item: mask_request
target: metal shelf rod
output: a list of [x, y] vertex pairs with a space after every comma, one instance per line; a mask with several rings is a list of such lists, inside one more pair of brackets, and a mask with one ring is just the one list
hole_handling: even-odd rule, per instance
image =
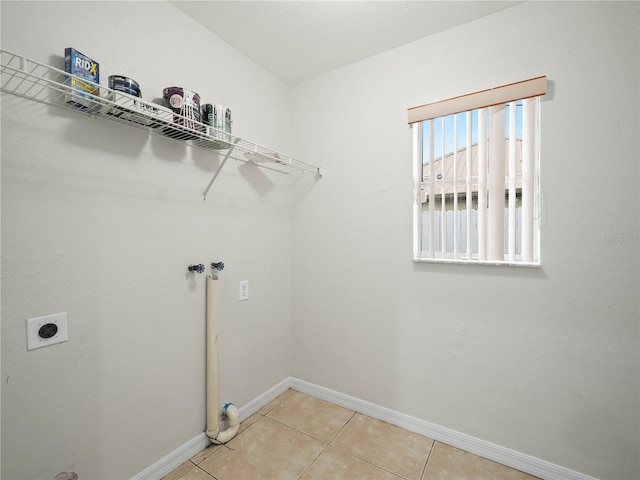
[[[321, 168], [240, 138], [231, 134], [174, 113], [159, 105], [133, 97], [86, 80], [64, 71], [38, 62], [8, 51], [0, 49], [1, 84], [0, 91], [48, 105], [52, 105], [88, 115], [102, 118], [143, 130], [150, 134], [181, 141], [187, 145], [207, 150], [221, 151], [226, 150], [224, 158], [203, 193], [204, 198], [229, 158], [252, 163], [260, 167], [288, 175], [288, 170], [296, 170], [303, 173], [314, 173], [318, 176], [323, 176]], [[99, 93], [79, 92], [71, 83], [72, 78], [94, 85]], [[82, 99], [82, 105], [71, 105], [66, 101], [73, 95]]]
[[229, 158], [239, 140], [240, 139], [236, 139], [232, 146], [228, 149], [226, 154], [221, 163], [209, 182], [203, 193], [203, 200], [206, 200], [206, 197], [211, 187]]

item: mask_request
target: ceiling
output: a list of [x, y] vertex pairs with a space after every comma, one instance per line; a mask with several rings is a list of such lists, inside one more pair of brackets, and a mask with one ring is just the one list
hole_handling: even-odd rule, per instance
[[347, 0], [247, 1], [243, 0], [225, 1], [200, 1], [178, 0], [171, 3], [246, 56], [289, 85], [444, 30], [469, 22], [515, 5], [521, 1], [487, 1], [367, 0], [353, 1]]

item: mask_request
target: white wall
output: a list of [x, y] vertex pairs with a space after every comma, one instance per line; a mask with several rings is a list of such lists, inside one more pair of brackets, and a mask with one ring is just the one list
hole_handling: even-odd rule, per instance
[[[298, 157], [327, 167], [323, 180], [299, 189], [302, 200], [294, 214], [293, 376], [604, 479], [639, 479], [638, 254], [639, 11], [637, 3], [529, 2], [301, 83], [293, 88], [294, 151]], [[548, 75], [550, 91], [542, 105], [542, 167], [544, 198], [542, 229], [542, 269], [412, 264], [412, 207], [411, 134], [406, 124], [406, 108], [539, 75]], [[620, 236], [631, 243], [617, 243]]]
[[[294, 186], [292, 211], [283, 177], [230, 162], [203, 203], [200, 195], [219, 159], [168, 141], [75, 114], [2, 95], [2, 478], [49, 478], [63, 470], [76, 470], [82, 478], [129, 478], [204, 430], [204, 278], [185, 275], [188, 263], [224, 260], [221, 284], [221, 398], [242, 405], [289, 374], [601, 478], [638, 479], [638, 244], [616, 242], [619, 237], [638, 240], [638, 3], [527, 3], [297, 85], [293, 92], [165, 2], [2, 2], [2, 47], [48, 63], [61, 65], [64, 48], [71, 45], [101, 62], [103, 83], [109, 74], [124, 73], [141, 82], [145, 99], [154, 98], [166, 86], [179, 85], [199, 91], [204, 100], [232, 107], [235, 133], [326, 167], [327, 175], [317, 182], [305, 177]], [[542, 74], [548, 75], [552, 89], [542, 106], [542, 167], [545, 204], [542, 237], [543, 268], [523, 269], [413, 264], [411, 260], [411, 134], [405, 123], [407, 107]], [[24, 320], [61, 310], [69, 313], [70, 342], [27, 353]], [[237, 303], [238, 280], [250, 279], [251, 300]], [[493, 50], [501, 55], [496, 61], [486, 58]]]
[[[2, 479], [51, 478], [62, 470], [76, 471], [82, 479], [128, 479], [205, 430], [204, 352], [205, 276], [187, 275], [188, 264], [225, 261], [220, 283], [220, 400], [243, 405], [290, 374], [290, 193], [285, 176], [229, 161], [204, 203], [201, 194], [219, 161], [217, 155], [188, 149], [184, 145], [107, 122], [2, 94]], [[163, 87], [178, 85], [198, 91], [204, 102], [227, 104], [233, 111], [234, 133], [277, 150], [290, 151], [290, 89], [166, 2], [2, 2], [2, 48], [63, 68], [64, 47], [72, 46], [100, 62], [103, 86], [110, 74], [125, 74], [140, 82], [145, 100], [160, 97]], [[26, 352], [25, 319], [62, 311], [69, 312], [69, 342]], [[250, 300], [238, 303], [238, 281], [250, 280]]]

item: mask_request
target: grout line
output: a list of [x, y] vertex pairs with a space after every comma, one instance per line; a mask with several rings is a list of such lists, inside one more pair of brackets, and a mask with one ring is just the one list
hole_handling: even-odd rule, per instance
[[322, 443], [326, 445], [328, 445], [329, 444], [322, 440], [317, 438], [310, 434], [303, 431], [299, 430], [296, 428], [286, 424], [281, 421], [265, 415], [264, 417], [281, 425], [296, 432], [300, 433], [314, 440]]
[[437, 442], [436, 441], [432, 439], [433, 441], [432, 445], [427, 456], [427, 458], [422, 472], [420, 477], [420, 480], [426, 480], [426, 477], [425, 477], [429, 462], [430, 461]]
[[354, 410], [352, 414], [349, 418], [344, 424], [329, 441], [326, 445], [331, 445], [331, 444], [336, 438], [346, 427], [354, 417], [357, 414]]
[[[266, 405], [257, 411], [258, 414], [265, 416], [272, 412], [279, 407], [293, 396], [297, 392], [289, 387], [287, 390], [278, 396]], [[279, 398], [286, 394], [286, 393], [290, 391], [294, 392], [288, 395], [279, 402], [275, 404], [267, 411], [262, 414], [258, 413], [269, 405], [274, 402]]]
[[398, 473], [390, 470], [380, 465], [376, 464], [369, 460], [360, 457], [352, 452], [347, 451], [340, 447], [333, 445], [328, 445], [333, 448], [347, 455], [378, 469], [385, 471], [400, 479], [409, 480]]
[[318, 455], [311, 463], [302, 473], [298, 478], [298, 480], [300, 480], [313, 466], [318, 460], [320, 457], [326, 450], [329, 446], [329, 444], [325, 444], [323, 449], [322, 450]]
[[[367, 459], [361, 457], [336, 445], [331, 444], [330, 442], [330, 446], [343, 453], [358, 460], [368, 464], [375, 468], [380, 469], [387, 472], [400, 479], [408, 480], [404, 476], [385, 467], [377, 464]], [[376, 420], [368, 415], [364, 414], [355, 411], [351, 417], [334, 437], [331, 441], [332, 443], [340, 432], [353, 420], [356, 415], [361, 415], [365, 417], [371, 418]], [[433, 448], [433, 443], [426, 458], [425, 464], [421, 471], [421, 475], [423, 474], [430, 455]], [[419, 476], [419, 480], [421, 480], [423, 476]]]
[[[332, 444], [335, 439], [347, 426], [353, 419], [356, 415], [358, 413], [354, 411], [350, 417], [332, 438], [326, 443], [320, 440], [325, 445], [323, 449], [313, 462], [307, 467], [297, 480], [300, 480], [313, 466], [319, 459], [326, 450], [330, 447], [342, 453], [365, 463], [373, 467], [388, 472], [399, 479], [408, 480], [402, 476], [383, 467], [375, 464], [354, 454]], [[282, 424], [296, 431], [300, 431], [292, 427]], [[311, 435], [305, 434], [309, 436]]]
[[[326, 445], [330, 444], [357, 412], [350, 409], [345, 409], [353, 412], [352, 414], [342, 427], [338, 431], [335, 435], [334, 435], [327, 441], [318, 438], [308, 433], [298, 429], [281, 421], [270, 416], [269, 413], [273, 412], [277, 407], [275, 407], [266, 414], [263, 416], [293, 430], [322, 443]], [[300, 392], [294, 390], [295, 393], [300, 393], [309, 397], [316, 398], [310, 395]], [[340, 406], [326, 400], [325, 402], [335, 406]], [[292, 395], [286, 399], [287, 400], [294, 395]], [[284, 402], [283, 400], [278, 406]]]
[[[194, 467], [199, 470], [199, 471], [203, 473], [212, 479], [217, 480], [217, 477], [214, 476], [209, 473], [205, 470], [198, 467], [198, 466]], [[192, 471], [191, 469], [190, 472]], [[188, 471], [187, 473], [189, 473]]]

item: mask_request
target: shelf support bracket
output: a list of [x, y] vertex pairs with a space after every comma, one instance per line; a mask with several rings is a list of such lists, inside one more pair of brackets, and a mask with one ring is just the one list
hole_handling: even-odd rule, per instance
[[213, 175], [206, 188], [203, 193], [203, 200], [206, 200], [206, 197], [211, 187], [230, 156], [240, 139], [236, 138], [233, 143], [227, 151], [221, 163], [216, 171]]

